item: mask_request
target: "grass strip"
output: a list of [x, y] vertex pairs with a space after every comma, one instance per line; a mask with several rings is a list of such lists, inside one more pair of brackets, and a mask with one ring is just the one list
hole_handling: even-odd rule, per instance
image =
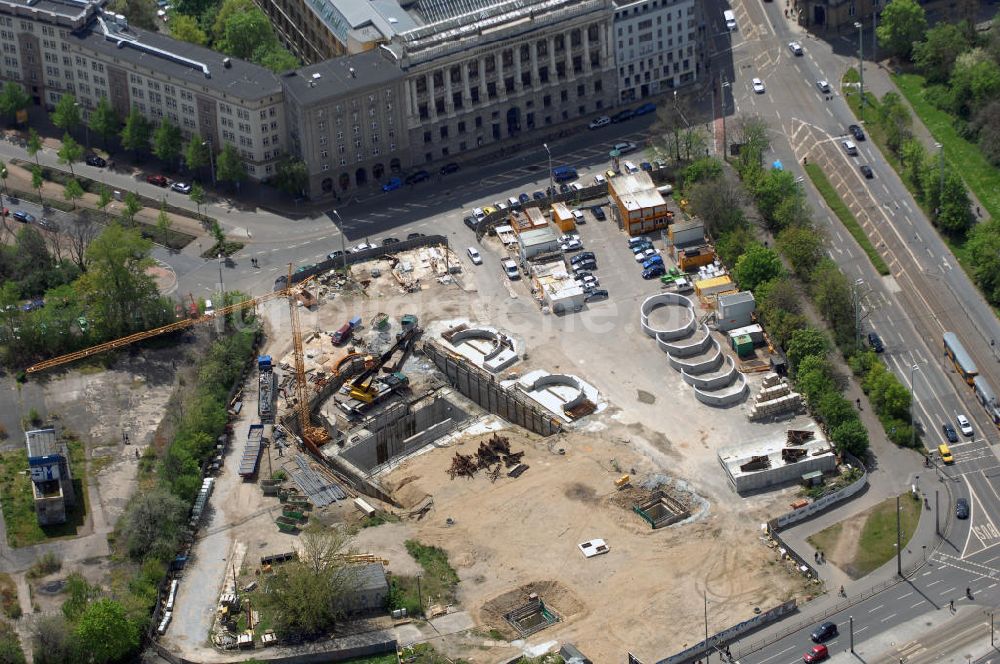
[[826, 203], [843, 224], [865, 252], [875, 269], [883, 276], [890, 273], [889, 268], [874, 247], [859, 223], [828, 180], [820, 167], [812, 162], [804, 167], [814, 185], [824, 199]]

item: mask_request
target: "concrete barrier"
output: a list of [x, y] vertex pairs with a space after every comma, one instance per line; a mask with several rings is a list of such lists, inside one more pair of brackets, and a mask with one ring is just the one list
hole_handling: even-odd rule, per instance
[[708, 391], [695, 387], [695, 396], [702, 403], [716, 407], [723, 407], [732, 405], [742, 402], [745, 398], [747, 390], [746, 378], [743, 374], [737, 373], [737, 382], [733, 385], [728, 386], [722, 389]]
[[724, 367], [722, 371], [709, 375], [694, 375], [682, 370], [682, 377], [684, 381], [696, 389], [707, 390], [714, 390], [722, 388], [732, 384], [735, 380], [736, 368], [735, 363], [731, 357], [726, 356], [723, 365]]
[[703, 334], [698, 338], [694, 338], [690, 337], [683, 340], [684, 343], [666, 341], [658, 338], [657, 343], [660, 349], [672, 356], [680, 358], [694, 355], [705, 352], [713, 342], [710, 331], [706, 325], [702, 324], [699, 331]]
[[686, 361], [668, 354], [668, 361], [675, 370], [692, 374], [703, 374], [717, 369], [723, 362], [725, 357], [717, 341], [710, 339], [713, 353], [706, 357], [701, 357], [694, 360]]

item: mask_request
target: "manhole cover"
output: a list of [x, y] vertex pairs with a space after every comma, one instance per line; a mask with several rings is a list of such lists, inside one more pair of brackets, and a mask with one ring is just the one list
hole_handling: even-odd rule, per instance
[[57, 594], [63, 591], [66, 584], [65, 580], [60, 579], [52, 581], [43, 585], [38, 588], [39, 592], [46, 594]]
[[653, 404], [655, 401], [655, 395], [646, 391], [642, 390], [637, 390], [637, 396], [638, 400], [642, 403], [649, 404]]

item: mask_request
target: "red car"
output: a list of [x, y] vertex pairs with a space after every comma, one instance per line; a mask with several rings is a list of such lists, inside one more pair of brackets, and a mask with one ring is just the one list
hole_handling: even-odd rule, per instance
[[168, 185], [168, 181], [166, 177], [162, 175], [150, 175], [145, 179], [149, 183], [161, 187], [165, 187]]
[[827, 646], [821, 644], [813, 646], [813, 647], [803, 655], [803, 662], [809, 664], [826, 660], [829, 656], [829, 652]]

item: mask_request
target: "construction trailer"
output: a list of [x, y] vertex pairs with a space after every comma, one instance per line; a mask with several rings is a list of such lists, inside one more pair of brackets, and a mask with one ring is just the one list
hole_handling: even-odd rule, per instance
[[277, 385], [272, 363], [271, 355], [263, 355], [258, 357], [259, 384], [258, 399], [258, 415], [263, 423], [273, 423], [275, 417]]

